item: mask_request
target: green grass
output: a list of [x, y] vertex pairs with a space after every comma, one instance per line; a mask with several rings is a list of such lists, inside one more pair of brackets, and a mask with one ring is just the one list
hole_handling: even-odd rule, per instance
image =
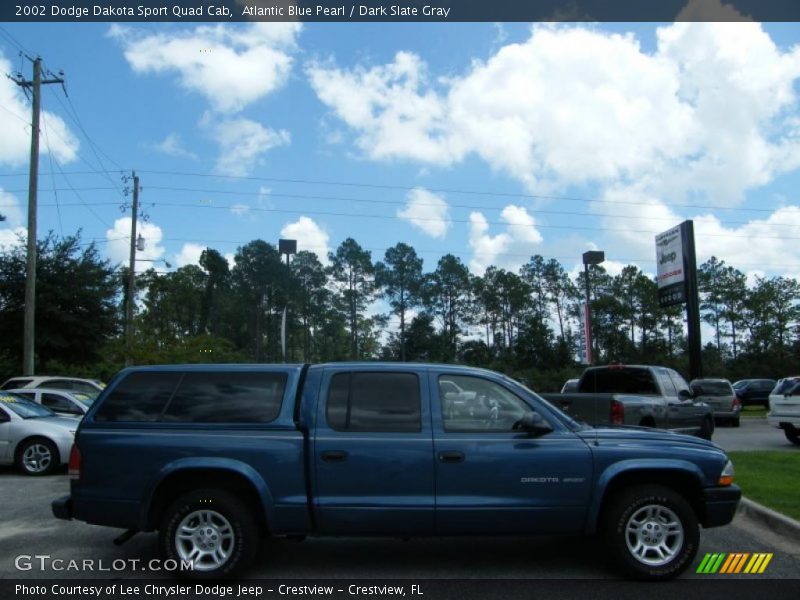
[[766, 417], [767, 411], [766, 407], [760, 406], [751, 406], [743, 407], [741, 414], [741, 417]]
[[735, 470], [734, 482], [742, 488], [743, 495], [752, 500], [800, 521], [800, 493], [797, 486], [800, 481], [800, 451], [741, 451], [727, 453], [734, 464]]

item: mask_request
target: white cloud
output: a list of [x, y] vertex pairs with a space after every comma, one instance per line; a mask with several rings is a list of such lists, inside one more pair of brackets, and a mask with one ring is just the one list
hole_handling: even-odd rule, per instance
[[23, 222], [23, 213], [19, 202], [16, 196], [0, 188], [0, 213], [5, 217], [5, 221], [0, 222], [0, 250], [6, 250], [14, 246], [26, 244], [27, 236], [27, 228], [22, 226]]
[[184, 244], [179, 253], [175, 255], [175, 264], [177, 268], [189, 265], [199, 265], [200, 256], [206, 248], [206, 246], [194, 243], [184, 243]]
[[237, 216], [242, 216], [250, 211], [250, 206], [246, 204], [242, 203], [237, 203], [232, 205], [230, 209], [231, 213]]
[[235, 265], [235, 254], [230, 252], [224, 254], [224, 257], [228, 263], [229, 269], [232, 269]]
[[26, 244], [27, 236], [27, 229], [23, 227], [15, 227], [13, 228], [4, 228], [0, 229], [0, 251], [5, 251], [16, 246], [23, 246]]
[[[2, 143], [0, 143], [0, 164], [15, 166], [27, 165], [30, 157], [31, 131], [30, 123], [31, 110], [19, 86], [3, 75], [0, 79], [0, 105], [4, 109], [0, 111], [0, 131], [2, 131]], [[55, 159], [62, 163], [68, 163], [76, 159], [79, 146], [79, 142], [61, 118], [43, 109], [41, 114], [40, 151], [43, 155], [51, 150]], [[9, 61], [0, 54], [0, 73], [12, 73], [14, 69]]]
[[193, 160], [197, 160], [198, 156], [184, 147], [183, 143], [179, 135], [175, 132], [168, 134], [166, 138], [160, 142], [152, 145], [153, 149], [170, 156], [181, 158], [188, 158]]
[[535, 219], [529, 215], [526, 209], [515, 205], [507, 205], [501, 213], [501, 219], [507, 223], [505, 231], [493, 236], [489, 232], [490, 226], [484, 215], [477, 211], [470, 214], [469, 244], [474, 255], [469, 264], [470, 268], [474, 273], [481, 274], [491, 265], [517, 271], [536, 250], [536, 246], [542, 242], [542, 237], [535, 225]]
[[315, 253], [323, 264], [328, 265], [328, 254], [330, 250], [328, 233], [322, 228], [312, 219], [303, 215], [296, 221], [291, 223], [287, 223], [281, 230], [280, 234], [282, 239], [297, 239], [298, 251], [307, 251]]
[[182, 87], [201, 94], [207, 98], [215, 110], [225, 112], [238, 111], [283, 86], [291, 70], [293, 60], [291, 54], [296, 48], [296, 39], [303, 26], [298, 23], [265, 23], [259, 22], [240, 27], [229, 27], [222, 24], [198, 26], [188, 31], [150, 34], [146, 31], [113, 24], [108, 33], [121, 44], [126, 58], [133, 70], [139, 73], [177, 73]]
[[220, 151], [215, 170], [218, 174], [236, 176], [245, 176], [256, 166], [261, 162], [263, 154], [276, 147], [290, 144], [290, 132], [283, 130], [277, 131], [266, 127], [255, 121], [244, 118], [236, 118], [210, 125], [211, 118], [207, 114], [203, 120], [203, 126], [211, 128], [211, 135], [219, 143]]
[[357, 145], [372, 159], [408, 158], [440, 164], [448, 164], [456, 158], [449, 154], [447, 144], [442, 142], [445, 135], [445, 102], [435, 92], [422, 90], [426, 83], [426, 67], [418, 56], [409, 52], [398, 52], [393, 63], [368, 69], [360, 67], [347, 71], [317, 63], [310, 65], [307, 72], [311, 84], [321, 101], [331, 107], [338, 117], [358, 133]]
[[408, 193], [405, 207], [397, 212], [397, 216], [409, 222], [429, 236], [436, 238], [444, 238], [450, 225], [448, 220], [449, 206], [445, 200], [440, 196], [422, 188], [415, 188]]
[[400, 51], [389, 64], [345, 69], [329, 64], [312, 64], [306, 71], [319, 99], [356, 134], [356, 145], [370, 159], [409, 159], [435, 165], [451, 165], [474, 153], [495, 169], [508, 173], [535, 191], [597, 182], [601, 185], [642, 183], [651, 191], [679, 198], [688, 193], [701, 193], [718, 202], [739, 202], [748, 189], [764, 185], [777, 175], [800, 166], [800, 130], [794, 86], [800, 74], [800, 46], [782, 52], [758, 23], [676, 23], [657, 29], [657, 50], [646, 53], [632, 34], [605, 33], [586, 26], [535, 25], [527, 41], [505, 45], [486, 60], [475, 60], [464, 75], [431, 81], [424, 61], [415, 54]]
[[[106, 231], [107, 247], [107, 255], [111, 262], [128, 264], [130, 253], [131, 217], [123, 217], [116, 220], [113, 228]], [[145, 240], [145, 250], [136, 252], [136, 259], [151, 260], [161, 259], [165, 251], [161, 243], [163, 236], [161, 228], [151, 222], [141, 222], [137, 223], [137, 239], [140, 234]], [[147, 262], [139, 262], [136, 266], [137, 272], [146, 270], [153, 265]]]

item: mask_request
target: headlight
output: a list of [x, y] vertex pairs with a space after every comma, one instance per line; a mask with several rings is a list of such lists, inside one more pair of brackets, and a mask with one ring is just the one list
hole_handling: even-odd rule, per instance
[[728, 460], [719, 477], [718, 485], [723, 486], [728, 486], [733, 483], [734, 475], [734, 467], [732, 462]]

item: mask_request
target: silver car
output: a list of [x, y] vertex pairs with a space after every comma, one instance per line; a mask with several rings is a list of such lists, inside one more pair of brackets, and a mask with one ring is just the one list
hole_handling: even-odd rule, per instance
[[43, 475], [51, 473], [61, 465], [67, 463], [78, 423], [76, 419], [57, 416], [47, 408], [15, 394], [0, 391], [0, 464], [15, 464], [24, 473], [30, 475]]
[[737, 428], [740, 424], [740, 416], [742, 408], [742, 404], [729, 380], [718, 378], [704, 378], [691, 381], [690, 386], [695, 400], [704, 402], [711, 406], [715, 421], [719, 423], [725, 421]]
[[77, 418], [82, 418], [86, 413], [97, 396], [81, 392], [62, 390], [55, 390], [43, 388], [22, 388], [6, 390], [9, 392], [21, 396], [44, 406], [55, 412], [57, 416], [61, 416]]

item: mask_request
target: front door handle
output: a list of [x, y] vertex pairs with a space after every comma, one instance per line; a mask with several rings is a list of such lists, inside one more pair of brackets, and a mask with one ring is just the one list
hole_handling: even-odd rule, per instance
[[449, 451], [447, 452], [440, 452], [438, 456], [441, 462], [455, 463], [464, 461], [465, 457], [464, 452], [454, 451]]
[[348, 455], [346, 451], [326, 451], [321, 454], [322, 460], [326, 462], [342, 462], [346, 460]]

